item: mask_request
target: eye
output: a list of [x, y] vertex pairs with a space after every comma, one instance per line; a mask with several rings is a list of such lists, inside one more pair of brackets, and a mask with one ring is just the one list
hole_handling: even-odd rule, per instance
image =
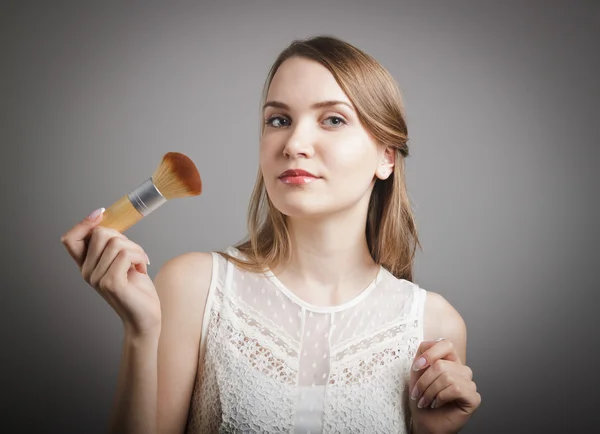
[[329, 116], [325, 121], [325, 122], [330, 121], [329, 126], [337, 127], [348, 124], [347, 123], [346, 120], [341, 117], [337, 116]]
[[276, 128], [281, 128], [287, 126], [289, 126], [289, 120], [283, 117], [279, 116], [275, 116], [268, 118], [265, 122], [266, 125], [269, 126]]

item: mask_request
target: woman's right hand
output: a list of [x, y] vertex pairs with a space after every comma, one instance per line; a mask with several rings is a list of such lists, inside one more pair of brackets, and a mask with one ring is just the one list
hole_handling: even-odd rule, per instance
[[160, 332], [161, 318], [160, 301], [152, 280], [147, 273], [148, 257], [141, 247], [116, 230], [99, 226], [104, 209], [98, 209], [73, 227], [61, 237], [61, 242], [75, 261], [85, 281], [96, 290], [115, 311], [121, 319], [126, 332], [138, 337]]

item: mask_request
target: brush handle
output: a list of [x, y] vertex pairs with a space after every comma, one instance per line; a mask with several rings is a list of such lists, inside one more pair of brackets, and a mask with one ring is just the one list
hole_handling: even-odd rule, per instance
[[112, 228], [122, 233], [158, 208], [164, 204], [167, 200], [158, 189], [153, 182], [152, 178], [149, 178], [129, 193], [114, 203], [105, 211], [103, 219], [100, 224], [103, 226]]
[[122, 233], [145, 217], [134, 207], [127, 194], [123, 196], [104, 211], [103, 217], [99, 225], [105, 227], [112, 228]]

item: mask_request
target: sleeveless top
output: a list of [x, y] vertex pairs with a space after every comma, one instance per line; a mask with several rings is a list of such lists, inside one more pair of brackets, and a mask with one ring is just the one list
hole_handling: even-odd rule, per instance
[[[207, 300], [200, 343], [198, 371], [192, 395], [186, 432], [195, 434], [228, 433], [279, 433], [302, 434], [331, 433], [408, 433], [408, 384], [411, 366], [417, 349], [423, 338], [423, 314], [426, 291], [416, 284], [397, 278], [381, 266], [375, 280], [357, 296], [343, 304], [325, 307], [307, 303], [284, 286], [271, 271], [256, 273], [241, 269], [213, 251], [213, 273]], [[235, 257], [243, 257], [237, 249], [230, 247], [226, 252]]]

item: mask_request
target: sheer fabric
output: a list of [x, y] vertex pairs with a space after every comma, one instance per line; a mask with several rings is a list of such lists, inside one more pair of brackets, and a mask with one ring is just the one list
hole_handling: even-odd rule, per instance
[[[426, 291], [415, 284], [395, 277], [382, 267], [374, 280], [360, 295], [341, 305], [325, 307], [309, 304], [285, 287], [271, 271], [259, 274], [240, 269], [217, 253], [213, 253], [213, 274], [206, 307], [200, 347], [198, 374], [193, 393], [186, 433], [280, 433], [303, 434], [330, 433], [407, 433], [407, 384], [414, 355], [423, 337], [422, 320]], [[242, 253], [230, 247], [226, 253], [240, 257]]]

